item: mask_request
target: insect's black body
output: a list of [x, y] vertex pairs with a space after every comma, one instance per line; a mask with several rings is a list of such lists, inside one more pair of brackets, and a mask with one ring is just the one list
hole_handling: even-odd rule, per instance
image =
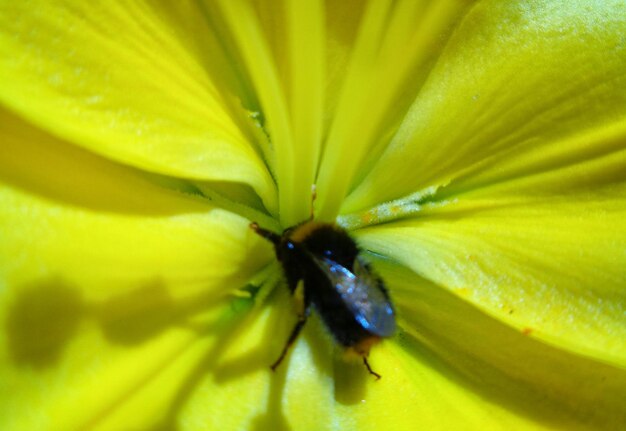
[[366, 359], [371, 345], [383, 338], [393, 335], [395, 328], [395, 315], [389, 296], [382, 281], [360, 257], [360, 251], [354, 241], [343, 229], [331, 224], [309, 221], [285, 230], [281, 235], [262, 229], [255, 224], [251, 225], [254, 230], [274, 244], [277, 257], [282, 264], [289, 289], [294, 294], [302, 281], [304, 305], [302, 313], [280, 357], [273, 365], [273, 369], [281, 362], [289, 346], [295, 341], [307, 318], [311, 304], [315, 308], [337, 343], [361, 356], [370, 373], [381, 377], [371, 370]]

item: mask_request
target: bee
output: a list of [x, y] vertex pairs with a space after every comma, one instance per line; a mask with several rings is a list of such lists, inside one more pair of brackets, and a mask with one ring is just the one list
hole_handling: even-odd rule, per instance
[[348, 351], [361, 357], [369, 373], [379, 379], [381, 375], [373, 371], [367, 359], [371, 347], [382, 339], [392, 336], [396, 329], [395, 311], [383, 281], [362, 258], [360, 249], [345, 230], [333, 224], [308, 220], [283, 231], [281, 235], [262, 228], [256, 223], [250, 223], [251, 229], [274, 245], [276, 256], [282, 266], [289, 290], [293, 295], [297, 294], [303, 298], [297, 321], [280, 355], [270, 368], [274, 371], [282, 361], [303, 328], [313, 306], [336, 342]]

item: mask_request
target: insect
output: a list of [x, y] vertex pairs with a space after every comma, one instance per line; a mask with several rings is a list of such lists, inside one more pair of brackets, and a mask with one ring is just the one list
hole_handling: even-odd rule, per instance
[[303, 298], [301, 309], [298, 313], [298, 319], [278, 359], [270, 367], [274, 371], [283, 359], [303, 328], [313, 306], [338, 344], [361, 357], [369, 373], [380, 379], [380, 375], [372, 370], [367, 359], [371, 346], [384, 338], [392, 336], [396, 330], [395, 312], [388, 293], [381, 278], [377, 276], [362, 258], [358, 246], [345, 230], [333, 224], [309, 220], [287, 229], [280, 235], [262, 228], [255, 222], [249, 226], [258, 234], [273, 243], [276, 255], [282, 266], [289, 290]]

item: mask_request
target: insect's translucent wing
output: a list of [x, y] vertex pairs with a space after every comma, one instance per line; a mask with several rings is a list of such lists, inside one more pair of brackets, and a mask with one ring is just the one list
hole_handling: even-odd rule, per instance
[[327, 258], [313, 257], [318, 267], [328, 276], [343, 300], [361, 326], [368, 331], [378, 336], [385, 337], [393, 335], [396, 329], [394, 310], [388, 298], [382, 290], [379, 279], [369, 271], [365, 265], [357, 259], [353, 271]]

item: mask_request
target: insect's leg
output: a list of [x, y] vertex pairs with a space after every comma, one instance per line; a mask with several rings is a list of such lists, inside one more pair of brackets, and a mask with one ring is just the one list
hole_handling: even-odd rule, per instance
[[295, 288], [293, 293], [300, 303], [300, 307], [298, 307], [298, 320], [291, 333], [278, 359], [269, 367], [274, 371], [283, 360], [292, 344], [294, 343], [305, 324], [310, 313], [310, 299], [306, 293], [302, 280], [300, 280]]
[[378, 381], [381, 377], [381, 375], [373, 371], [370, 366], [367, 360], [367, 356], [363, 356], [363, 362], [369, 373], [376, 377], [376, 378]]
[[283, 360], [292, 344], [294, 343], [306, 322], [306, 315], [299, 316], [298, 321], [294, 327], [280, 355], [276, 361], [269, 367], [274, 371]]

